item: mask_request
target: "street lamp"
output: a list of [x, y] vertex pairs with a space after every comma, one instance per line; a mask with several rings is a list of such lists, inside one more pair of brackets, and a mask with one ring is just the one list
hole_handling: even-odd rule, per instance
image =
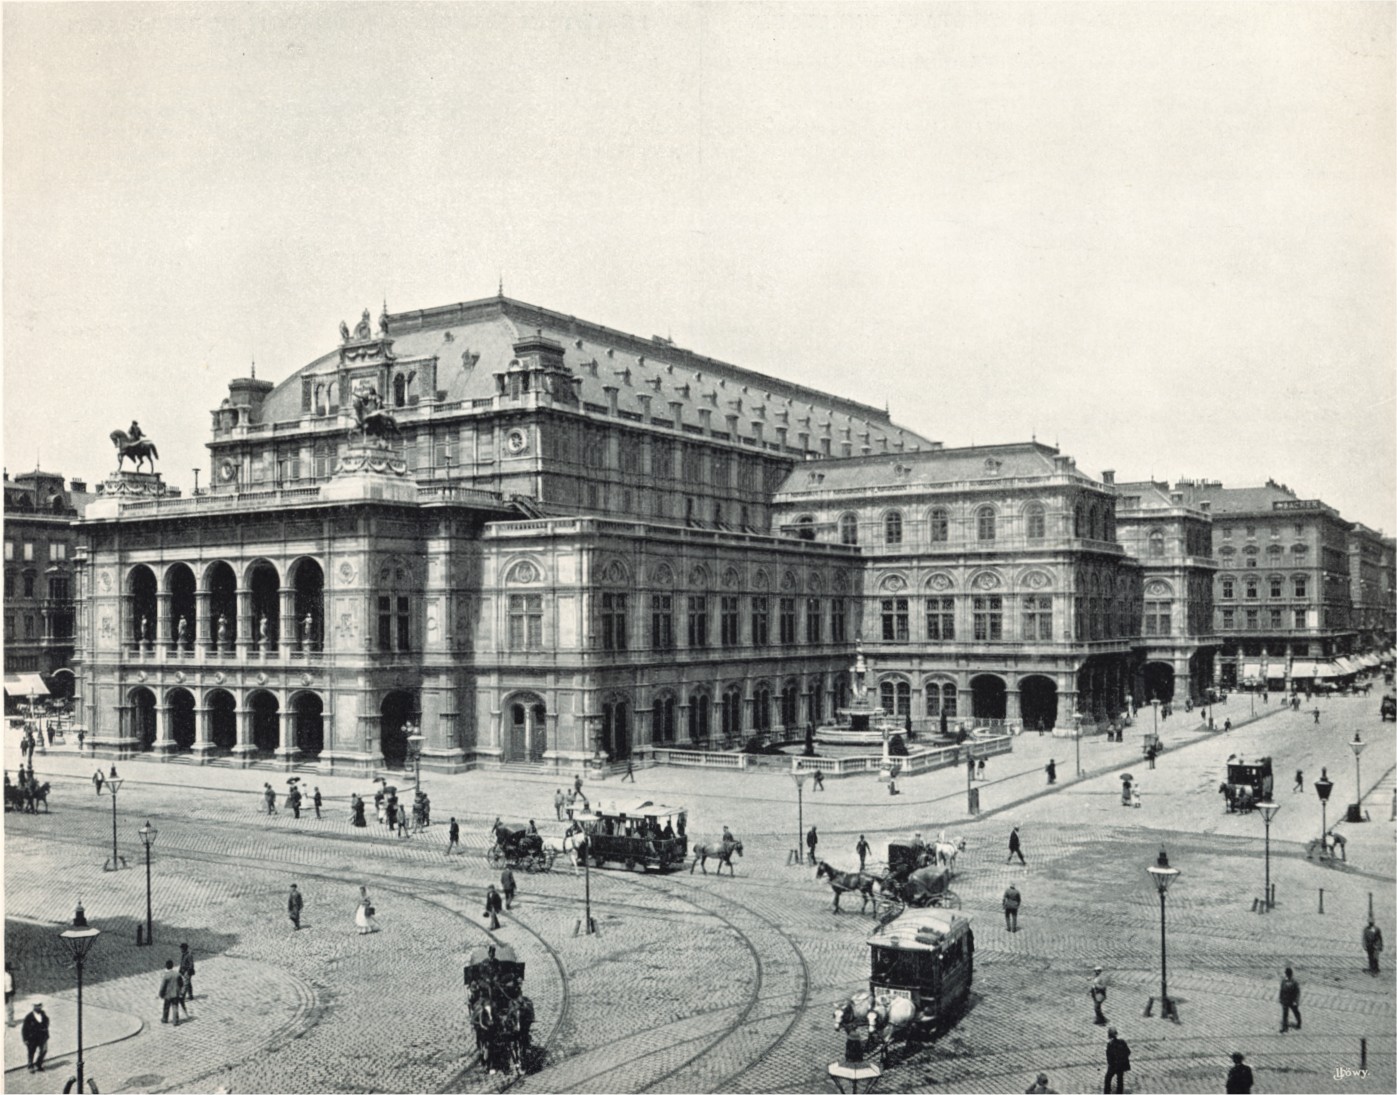
[[796, 855], [798, 864], [803, 864], [804, 831], [803, 826], [803, 784], [808, 774], [802, 770], [797, 770], [790, 773], [797, 789], [798, 799], [798, 826]]
[[142, 828], [138, 832], [145, 850], [147, 905], [147, 916], [145, 940], [145, 946], [153, 945], [153, 930], [151, 888], [151, 847], [155, 842], [158, 832], [147, 820]]
[[[1146, 868], [1157, 889], [1160, 900], [1161, 924], [1161, 987], [1158, 999], [1161, 1005], [1161, 1018], [1178, 1019], [1176, 1009], [1167, 992], [1167, 958], [1165, 909], [1166, 893], [1169, 887], [1181, 872], [1177, 869], [1170, 867], [1165, 850], [1161, 849], [1156, 864]], [[1143, 1014], [1147, 1017], [1151, 1015], [1155, 1000], [1152, 996]]]
[[1271, 821], [1281, 807], [1277, 803], [1270, 801], [1265, 801], [1257, 804], [1258, 808], [1262, 813], [1265, 826], [1265, 886], [1263, 900], [1267, 909], [1273, 907], [1269, 868], [1269, 832]]
[[590, 912], [590, 843], [591, 835], [584, 828], [582, 834], [583, 840], [578, 847], [578, 852], [583, 861], [584, 871], [584, 911], [583, 934], [592, 934], [596, 932], [596, 926]]
[[1322, 808], [1322, 824], [1320, 838], [1321, 849], [1327, 847], [1327, 802], [1330, 796], [1333, 784], [1327, 777], [1327, 768], [1322, 768], [1321, 779], [1314, 781], [1314, 787], [1320, 799]]
[[1367, 743], [1362, 741], [1359, 731], [1355, 730], [1354, 739], [1348, 743], [1354, 754], [1355, 759], [1356, 801], [1350, 815], [1350, 821], [1358, 821], [1362, 819], [1361, 803], [1363, 796], [1361, 781], [1361, 767], [1360, 756]]
[[1073, 715], [1075, 750], [1076, 758], [1076, 775], [1078, 779], [1082, 778], [1083, 772], [1081, 764], [1080, 750], [1080, 746], [1083, 718], [1081, 712], [1078, 712]]
[[1160, 701], [1158, 697], [1155, 697], [1150, 700], [1153, 714], [1154, 736], [1156, 742], [1158, 742], [1158, 716]]
[[104, 786], [110, 790], [112, 802], [112, 857], [104, 866], [104, 871], [115, 870], [128, 866], [124, 858], [119, 855], [117, 841], [117, 793], [124, 780], [113, 776], [105, 782]]
[[408, 724], [411, 731], [406, 739], [409, 752], [414, 762], [415, 772], [415, 794], [420, 794], [420, 764], [422, 748], [424, 739], [418, 727], [414, 724]]
[[80, 902], [76, 908], [72, 926], [59, 934], [73, 957], [76, 968], [77, 990], [77, 1032], [76, 1091], [82, 1092], [84, 1080], [82, 994], [82, 979], [84, 962], [89, 950], [101, 933], [98, 929], [90, 927], [87, 922]]

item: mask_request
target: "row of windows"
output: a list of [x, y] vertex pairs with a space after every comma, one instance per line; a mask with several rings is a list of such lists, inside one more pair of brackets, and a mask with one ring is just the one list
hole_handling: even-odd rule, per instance
[[[689, 693], [685, 717], [689, 739], [699, 741], [711, 737], [714, 721], [713, 707], [719, 707], [718, 721], [725, 736], [737, 737], [747, 730], [766, 733], [773, 728], [773, 714], [778, 712], [782, 726], [795, 726], [801, 722], [800, 701], [802, 690], [800, 682], [788, 681], [778, 694], [768, 682], [759, 682], [753, 687], [748, 718], [744, 727], [744, 710], [747, 706], [741, 684], [732, 684], [721, 689], [721, 700], [715, 700], [705, 688]], [[676, 739], [679, 722], [679, 698], [673, 691], [665, 690], [658, 694], [652, 703], [651, 716], [652, 740], [657, 744], [672, 744]], [[823, 677], [817, 676], [810, 681], [806, 717], [811, 724], [822, 722], [826, 697]], [[834, 682], [833, 709], [848, 706], [848, 683], [841, 677]]]
[[[930, 718], [937, 718], [943, 715], [949, 719], [957, 716], [957, 689], [955, 684], [949, 682], [925, 685], [925, 715]], [[912, 690], [908, 681], [882, 681], [879, 687], [880, 706], [891, 715], [905, 717], [912, 716]]]
[[[1001, 641], [1005, 636], [1005, 598], [996, 594], [971, 597], [971, 633], [975, 641]], [[1021, 641], [1051, 641], [1053, 637], [1053, 608], [1051, 595], [1029, 595], [1021, 598], [1022, 625], [1020, 633]], [[928, 597], [925, 604], [926, 632], [928, 641], [950, 641], [956, 638], [955, 597]], [[880, 603], [883, 641], [905, 642], [910, 640], [910, 600], [906, 598], [883, 598]]]
[[[1261, 609], [1245, 609], [1243, 619], [1245, 629], [1254, 630], [1261, 626]], [[1284, 629], [1285, 611], [1274, 607], [1268, 611], [1267, 626], [1273, 629]], [[1221, 629], [1229, 630], [1237, 628], [1237, 610], [1225, 607], [1221, 612]], [[1303, 609], [1293, 610], [1293, 627], [1298, 630], [1307, 628], [1307, 612]]]
[[[1108, 508], [1078, 506], [1073, 511], [1073, 535], [1078, 538], [1115, 539], [1115, 518]], [[975, 539], [981, 542], [993, 542], [998, 536], [998, 511], [993, 505], [985, 504], [974, 510], [973, 523]], [[1046, 510], [1041, 504], [1033, 503], [1023, 509], [1024, 536], [1029, 540], [1043, 540], [1046, 536]], [[937, 507], [929, 511], [927, 517], [928, 535], [931, 542], [946, 542], [950, 539], [951, 517], [949, 509]], [[901, 511], [893, 510], [885, 513], [882, 519], [883, 542], [889, 546], [904, 543], [904, 518]], [[841, 544], [858, 544], [858, 517], [852, 513], [844, 513], [838, 520], [839, 537]], [[797, 525], [813, 524], [813, 518], [805, 516], [797, 519]], [[806, 538], [813, 538], [813, 532], [799, 534]]]
[[[51, 637], [56, 640], [66, 640], [73, 638], [73, 620], [66, 616], [55, 616], [50, 619]], [[20, 619], [24, 639], [32, 640], [38, 637], [38, 621], [33, 614], [24, 614]], [[5, 619], [5, 638], [11, 640], [18, 638], [15, 615], [6, 614]]]
[[[49, 561], [59, 561], [67, 559], [67, 549], [68, 545], [66, 541], [49, 541]], [[22, 561], [31, 562], [35, 560], [35, 544], [31, 541], [23, 541], [22, 546]], [[9, 561], [15, 561], [18, 541], [6, 540], [4, 546], [4, 560]]]
[[[1246, 525], [1245, 532], [1248, 539], [1255, 539], [1257, 535], [1257, 525]], [[1271, 538], [1278, 539], [1281, 535], [1281, 529], [1278, 523], [1269, 526]], [[1222, 539], [1231, 539], [1233, 534], [1233, 527], [1225, 526], [1220, 529]], [[1295, 536], [1299, 537], [1304, 535], [1306, 526], [1302, 523], [1295, 523], [1293, 527]]]
[[[1306, 598], [1308, 594], [1308, 576], [1298, 575], [1291, 578], [1292, 596], [1296, 598]], [[1273, 575], [1267, 579], [1270, 598], [1280, 598], [1285, 596], [1285, 578]], [[1225, 577], [1220, 580], [1221, 598], [1232, 599], [1236, 594], [1236, 580], [1230, 577]], [[1259, 597], [1260, 579], [1248, 578], [1244, 580], [1245, 599], [1255, 599]]]
[[[70, 583], [67, 576], [53, 576], [48, 581], [48, 598], [55, 600], [70, 600]], [[33, 572], [23, 572], [22, 577], [23, 597], [30, 598], [35, 596], [37, 575]], [[4, 577], [4, 594], [8, 599], [16, 596], [17, 585], [15, 571], [6, 571]]]

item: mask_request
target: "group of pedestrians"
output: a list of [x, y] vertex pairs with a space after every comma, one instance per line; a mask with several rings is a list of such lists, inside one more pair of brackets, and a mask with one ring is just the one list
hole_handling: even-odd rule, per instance
[[169, 1023], [173, 1014], [173, 1025], [179, 1026], [181, 1013], [188, 1019], [188, 1001], [194, 998], [192, 981], [195, 974], [195, 967], [192, 954], [187, 943], [181, 943], [178, 968], [173, 959], [167, 960], [161, 976], [158, 996], [162, 1001], [162, 1023]]
[[584, 783], [580, 774], [574, 777], [573, 787], [565, 794], [562, 788], [557, 789], [554, 798], [556, 819], [560, 821], [573, 819], [575, 812], [587, 813], [589, 809], [589, 803], [582, 789]]
[[[283, 806], [292, 813], [295, 820], [300, 818], [305, 798], [298, 781], [292, 781], [284, 799]], [[263, 802], [263, 811], [269, 816], [277, 815], [276, 791], [270, 783], [265, 783], [262, 794]], [[317, 785], [310, 797], [316, 820], [322, 819], [323, 798]]]

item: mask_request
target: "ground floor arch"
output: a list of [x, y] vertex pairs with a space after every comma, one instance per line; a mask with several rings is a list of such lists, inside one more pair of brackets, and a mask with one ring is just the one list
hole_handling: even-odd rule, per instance
[[197, 734], [197, 723], [196, 702], [191, 692], [183, 688], [176, 688], [167, 695], [166, 704], [170, 738], [177, 752], [189, 752], [193, 750]]
[[519, 693], [507, 698], [503, 708], [502, 760], [507, 763], [540, 762], [549, 746], [546, 703], [535, 693]]
[[973, 717], [977, 719], [1002, 719], [1006, 718], [1007, 700], [1007, 690], [1005, 682], [1001, 677], [990, 674], [982, 674], [971, 678], [970, 682]]
[[205, 705], [209, 722], [209, 731], [210, 741], [216, 750], [231, 752], [237, 743], [237, 702], [233, 695], [226, 690], [216, 689], [207, 694], [205, 701]]
[[132, 690], [129, 699], [129, 712], [131, 736], [135, 738], [137, 749], [143, 752], [152, 750], [155, 744], [157, 731], [156, 718], [156, 699], [150, 689], [142, 687]]
[[324, 707], [322, 698], [315, 692], [300, 692], [291, 698], [293, 745], [305, 757], [316, 757], [324, 750], [324, 728], [323, 723]]
[[1151, 701], [1157, 699], [1163, 703], [1169, 703], [1174, 699], [1175, 687], [1175, 671], [1173, 666], [1166, 662], [1153, 661], [1145, 663], [1142, 670], [1143, 688], [1142, 705], [1146, 705]]
[[625, 760], [631, 756], [632, 746], [631, 704], [628, 696], [612, 694], [604, 699], [602, 705], [602, 721], [600, 735], [600, 749], [613, 761]]
[[248, 696], [248, 707], [250, 714], [252, 744], [257, 751], [263, 753], [273, 753], [280, 745], [280, 703], [275, 695], [266, 691], [257, 691]]
[[1019, 690], [1020, 713], [1025, 731], [1040, 729], [1051, 730], [1056, 725], [1058, 710], [1058, 689], [1055, 680], [1042, 675], [1031, 675], [1020, 679]]
[[388, 693], [382, 701], [380, 709], [380, 750], [386, 764], [395, 767], [406, 765], [408, 757], [407, 737], [411, 730], [406, 728], [415, 725], [417, 705], [415, 696], [409, 692], [397, 690]]

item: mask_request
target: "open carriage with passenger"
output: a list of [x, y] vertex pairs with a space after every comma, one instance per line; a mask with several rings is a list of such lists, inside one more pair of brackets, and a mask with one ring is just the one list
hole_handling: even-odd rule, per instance
[[632, 800], [597, 804], [593, 811], [573, 815], [582, 832], [576, 836], [583, 843], [590, 866], [598, 868], [618, 863], [629, 870], [667, 871], [684, 866], [688, 847], [686, 831], [687, 815], [684, 809], [657, 804], [648, 800]]
[[530, 872], [551, 870], [557, 851], [546, 844], [542, 836], [527, 825], [504, 823], [497, 820], [493, 828], [494, 843], [487, 849], [486, 857], [491, 866], [507, 866], [512, 869], [522, 869]]
[[1225, 796], [1227, 812], [1249, 812], [1255, 809], [1260, 802], [1270, 801], [1274, 787], [1271, 758], [1267, 756], [1251, 762], [1243, 761], [1238, 755], [1228, 759], [1226, 780], [1220, 785], [1219, 792]]
[[521, 1074], [525, 1071], [531, 1047], [531, 1030], [534, 1020], [533, 1002], [523, 992], [525, 964], [518, 960], [512, 948], [503, 945], [473, 948], [464, 967], [468, 1012], [475, 1039], [479, 1063], [491, 1073], [510, 1072]]
[[885, 924], [901, 915], [906, 909], [931, 907], [960, 908], [962, 899], [949, 887], [954, 874], [951, 865], [941, 865], [935, 849], [920, 843], [892, 843], [888, 845], [887, 869], [874, 891], [875, 916]]

